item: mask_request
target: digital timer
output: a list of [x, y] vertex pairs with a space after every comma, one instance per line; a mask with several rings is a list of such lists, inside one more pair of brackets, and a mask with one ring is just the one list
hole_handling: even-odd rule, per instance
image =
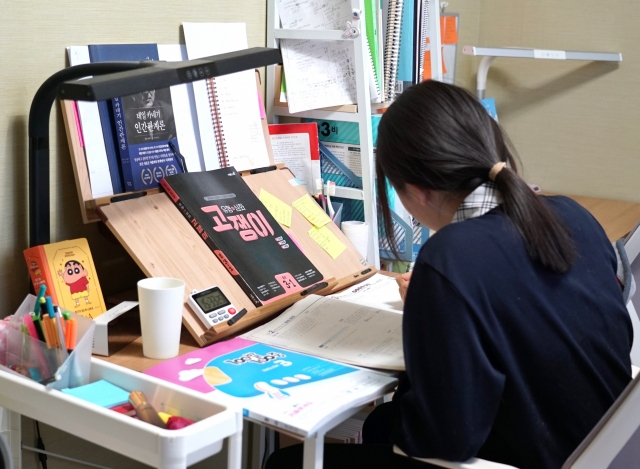
[[200, 291], [193, 290], [188, 299], [188, 304], [197, 315], [207, 328], [214, 326], [230, 319], [237, 313], [237, 309], [224, 294], [219, 287], [215, 286]]

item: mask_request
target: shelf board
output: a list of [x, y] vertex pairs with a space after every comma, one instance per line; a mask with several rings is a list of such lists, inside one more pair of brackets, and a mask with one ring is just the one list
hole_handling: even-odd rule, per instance
[[621, 53], [601, 52], [565, 51], [557, 50], [548, 50], [524, 48], [498, 47], [486, 47], [464, 46], [462, 51], [466, 55], [480, 56], [503, 57], [541, 59], [601, 61], [607, 61], [618, 62], [622, 61]]
[[327, 111], [321, 110], [312, 110], [296, 113], [290, 113], [287, 107], [275, 106], [273, 108], [273, 114], [279, 116], [303, 118], [309, 118], [329, 120], [334, 120], [352, 122], [360, 122], [360, 114], [356, 112]]
[[274, 39], [314, 40], [353, 40], [353, 37], [343, 37], [344, 31], [340, 30], [308, 30], [286, 29], [274, 29]]

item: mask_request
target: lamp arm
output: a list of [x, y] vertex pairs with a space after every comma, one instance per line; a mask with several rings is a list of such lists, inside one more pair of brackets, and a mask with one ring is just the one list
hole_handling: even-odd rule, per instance
[[484, 99], [484, 95], [486, 88], [486, 84], [488, 72], [491, 64], [496, 57], [494, 56], [484, 56], [481, 60], [478, 68], [477, 77], [477, 91], [478, 99]]
[[50, 239], [50, 180], [49, 157], [49, 124], [51, 109], [56, 98], [59, 86], [66, 81], [90, 76], [130, 70], [155, 65], [151, 60], [142, 62], [107, 62], [72, 66], [57, 72], [49, 77], [40, 87], [34, 96], [30, 107], [28, 128], [29, 140], [29, 247], [48, 243]]

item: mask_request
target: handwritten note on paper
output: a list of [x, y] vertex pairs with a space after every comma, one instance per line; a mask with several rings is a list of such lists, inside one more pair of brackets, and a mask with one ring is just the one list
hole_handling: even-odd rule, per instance
[[[345, 41], [281, 40], [281, 47], [287, 79], [287, 100], [290, 112], [294, 113], [321, 107], [356, 103], [356, 88], [353, 41]], [[336, 29], [345, 30], [346, 22], [352, 20], [351, 0], [277, 0], [277, 6], [283, 29], [310, 29], [319, 30]]]
[[318, 30], [337, 29], [344, 29], [346, 22], [350, 20], [352, 15], [351, 6], [351, 0], [276, 0], [276, 4], [283, 28], [292, 29], [314, 29]]
[[317, 202], [314, 201], [309, 194], [306, 194], [292, 203], [293, 207], [297, 209], [308, 221], [318, 228], [322, 227], [331, 221], [327, 214], [321, 209]]
[[274, 218], [280, 223], [288, 227], [291, 227], [292, 210], [291, 207], [273, 195], [261, 188], [259, 199], [265, 206]]
[[347, 104], [352, 104], [356, 102], [356, 86], [353, 41], [280, 40], [284, 66], [287, 76], [287, 101], [290, 112], [294, 113], [316, 108]]
[[334, 260], [347, 248], [332, 231], [328, 227], [324, 226], [321, 228], [312, 227], [308, 232], [309, 236], [331, 256]]
[[216, 77], [217, 102], [222, 120], [221, 124], [227, 151], [229, 166], [233, 166], [238, 170], [250, 169], [267, 166], [270, 164], [259, 108], [254, 91], [256, 87], [256, 76], [254, 70], [248, 70], [242, 72]]

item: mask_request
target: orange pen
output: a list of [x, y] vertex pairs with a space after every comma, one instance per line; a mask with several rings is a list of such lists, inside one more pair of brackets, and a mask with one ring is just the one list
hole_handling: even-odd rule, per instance
[[52, 345], [50, 333], [50, 329], [51, 321], [47, 314], [45, 315], [42, 320], [43, 326], [43, 333], [45, 337], [45, 341], [47, 346], [47, 348], [51, 348]]
[[67, 335], [65, 339], [67, 349], [70, 353], [74, 349], [76, 345], [77, 335], [77, 326], [76, 319], [72, 317], [67, 321], [66, 328]]

